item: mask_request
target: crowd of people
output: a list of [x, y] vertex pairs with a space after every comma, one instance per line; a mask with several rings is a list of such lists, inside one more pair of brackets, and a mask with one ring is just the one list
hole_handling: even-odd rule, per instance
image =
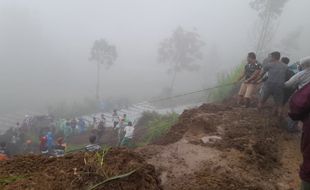
[[[255, 53], [249, 52], [247, 58], [247, 63], [244, 68], [244, 74], [238, 79], [243, 81], [239, 93], [238, 104], [245, 107], [249, 107], [258, 93], [259, 97], [259, 101], [257, 105], [258, 110], [262, 110], [269, 97], [273, 97], [274, 102], [273, 107], [273, 114], [282, 119], [287, 119], [288, 123], [288, 129], [291, 131], [298, 131], [298, 123], [302, 124], [301, 150], [303, 157], [303, 161], [300, 168], [300, 176], [302, 180], [302, 190], [310, 190], [310, 57], [302, 58], [299, 62], [289, 65], [290, 59], [286, 57], [281, 57], [280, 52], [273, 52], [264, 60], [262, 64], [257, 61]], [[283, 111], [288, 102], [289, 108], [288, 114]]]
[[[102, 138], [105, 133], [107, 125], [106, 123], [107, 119], [103, 113], [98, 117], [94, 116], [91, 122], [82, 118], [64, 119], [59, 119], [57, 120], [48, 116], [26, 116], [22, 123], [17, 123], [15, 127], [7, 131], [6, 142], [0, 143], [0, 160], [8, 159], [11, 155], [32, 153], [58, 157], [63, 156], [67, 147], [67, 143], [69, 139], [85, 134], [90, 134], [89, 139], [90, 144], [86, 146], [84, 150], [89, 151], [94, 151], [99, 150], [100, 146], [98, 145], [102, 144]], [[111, 119], [114, 126], [110, 126], [113, 130], [115, 135], [117, 133], [118, 142], [116, 146], [128, 147], [132, 147], [131, 139], [133, 138], [134, 127], [132, 121], [130, 121], [126, 114], [119, 116], [116, 109], [114, 110]], [[34, 144], [33, 139], [29, 139], [29, 136], [37, 136], [39, 142]]]

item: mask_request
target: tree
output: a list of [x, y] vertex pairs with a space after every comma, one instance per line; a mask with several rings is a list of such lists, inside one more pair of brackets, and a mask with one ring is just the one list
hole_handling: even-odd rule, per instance
[[170, 88], [170, 93], [174, 86], [176, 75], [177, 72], [186, 71], [197, 71], [200, 66], [197, 61], [202, 59], [201, 49], [204, 45], [204, 42], [200, 38], [199, 34], [194, 31], [185, 31], [182, 27], [178, 27], [173, 33], [171, 37], [164, 39], [160, 44], [158, 51], [158, 56], [159, 62], [169, 64], [170, 68], [168, 70], [169, 73], [173, 73], [173, 76]]
[[275, 27], [275, 23], [274, 23], [282, 13], [285, 5], [289, 0], [252, 0], [250, 3], [251, 8], [252, 8], [258, 12], [258, 14], [260, 21], [260, 25], [258, 29], [259, 33], [257, 38], [258, 40], [256, 43], [256, 51], [259, 57], [264, 56], [266, 55], [262, 55], [268, 50], [267, 48], [269, 47], [272, 42], [273, 37], [274, 35]]
[[100, 97], [100, 67], [101, 65], [105, 65], [106, 69], [108, 69], [113, 65], [117, 58], [118, 57], [116, 47], [112, 45], [110, 45], [107, 41], [103, 39], [100, 39], [95, 41], [91, 50], [90, 61], [95, 61], [97, 64], [97, 77], [96, 94], [96, 98], [99, 99]]

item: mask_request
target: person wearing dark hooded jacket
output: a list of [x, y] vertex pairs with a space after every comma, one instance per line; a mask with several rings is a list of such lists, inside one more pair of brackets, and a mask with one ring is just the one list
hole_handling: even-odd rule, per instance
[[302, 181], [302, 190], [310, 190], [310, 83], [308, 83], [298, 90], [295, 93], [291, 98], [289, 104], [289, 115], [293, 120], [297, 121], [301, 121], [303, 124], [301, 142], [301, 151], [303, 159], [303, 161], [300, 167], [300, 177]]

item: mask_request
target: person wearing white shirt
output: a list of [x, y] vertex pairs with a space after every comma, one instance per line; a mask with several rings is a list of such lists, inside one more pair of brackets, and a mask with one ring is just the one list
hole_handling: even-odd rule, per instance
[[128, 122], [128, 124], [125, 128], [124, 127], [125, 135], [121, 143], [121, 146], [124, 147], [131, 147], [132, 145], [131, 141], [132, 141], [133, 136], [134, 132], [134, 127], [132, 123], [133, 122]]

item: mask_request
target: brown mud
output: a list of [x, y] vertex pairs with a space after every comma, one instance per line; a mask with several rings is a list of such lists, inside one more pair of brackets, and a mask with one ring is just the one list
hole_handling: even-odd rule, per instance
[[[161, 177], [164, 189], [173, 190], [186, 189], [197, 190], [195, 189], [226, 190], [293, 190], [298, 189], [299, 184], [298, 169], [301, 159], [299, 151], [299, 134], [290, 134], [283, 127], [284, 123], [279, 119], [272, 116], [269, 109], [259, 112], [254, 108], [245, 108], [233, 107], [221, 104], [205, 104], [195, 109], [187, 110], [181, 115], [178, 123], [172, 127], [168, 134], [155, 141], [153, 145], [136, 149], [136, 151], [146, 158], [147, 162], [155, 166], [156, 169], [161, 172]], [[212, 143], [203, 143], [201, 139], [208, 136], [215, 136], [223, 139]]]
[[[110, 177], [136, 170], [133, 174], [128, 177], [111, 181], [97, 189], [109, 189], [142, 190], [146, 189], [185, 190], [295, 190], [299, 188], [298, 168], [301, 161], [301, 156], [299, 150], [299, 144], [300, 134], [290, 134], [283, 127], [283, 121], [271, 115], [270, 109], [259, 112], [254, 108], [240, 108], [226, 104], [205, 104], [197, 108], [185, 111], [180, 117], [178, 123], [173, 126], [166, 135], [156, 140], [152, 144], [130, 150], [113, 148], [107, 154], [102, 165], [98, 166], [98, 162], [90, 162], [97, 155], [88, 155], [84, 153], [69, 154], [62, 158], [48, 158], [40, 156], [25, 156], [17, 157], [9, 161], [0, 162], [0, 179], [10, 176], [22, 176], [22, 178], [6, 185], [2, 189], [85, 189]], [[102, 141], [116, 142], [113, 131], [108, 131]], [[201, 140], [211, 136], [219, 140], [206, 143]], [[83, 138], [87, 143], [88, 133]], [[71, 140], [80, 142], [81, 138]], [[144, 132], [140, 130], [139, 134]]]
[[87, 189], [92, 186], [105, 180], [105, 179], [135, 171], [127, 177], [110, 181], [95, 189], [106, 190], [110, 189], [121, 190], [125, 189], [128, 190], [132, 189], [143, 190], [157, 190], [161, 189], [157, 175], [153, 166], [145, 162], [143, 158], [132, 152], [125, 149], [110, 149], [104, 157], [102, 166], [95, 161], [97, 154], [78, 153], [66, 155], [65, 157], [57, 158], [49, 158], [42, 156], [34, 155], [20, 156], [8, 161], [0, 162], [0, 179], [9, 179], [10, 176], [18, 176], [19, 179], [8, 184], [2, 184], [1, 189], [8, 190], [25, 190], [30, 189], [41, 190], [54, 190]]

